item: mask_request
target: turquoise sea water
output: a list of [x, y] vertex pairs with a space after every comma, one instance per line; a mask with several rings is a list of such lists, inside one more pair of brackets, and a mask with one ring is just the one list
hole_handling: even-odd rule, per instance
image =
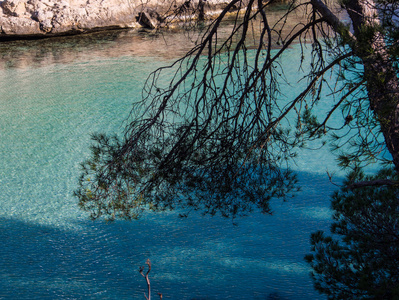
[[[330, 221], [329, 196], [336, 187], [329, 182], [326, 172], [336, 170], [335, 163], [327, 148], [320, 151], [301, 153], [295, 167], [298, 173], [303, 190], [287, 202], [273, 201], [274, 216], [262, 215], [255, 212], [251, 216], [237, 220], [238, 226], [233, 225], [231, 221], [218, 217], [204, 217], [194, 214], [185, 219], [178, 219], [177, 213], [147, 214], [137, 221], [108, 223], [88, 220], [87, 215], [78, 209], [76, 199], [72, 196], [79, 174], [79, 163], [89, 154], [90, 134], [94, 132], [122, 132], [124, 121], [128, 116], [132, 100], [140, 96], [142, 84], [148, 73], [168, 61], [159, 57], [136, 56], [134, 50], [111, 56], [109, 50], [123, 42], [117, 40], [112, 42], [84, 45], [70, 57], [70, 49], [53, 46], [55, 51], [44, 51], [39, 60], [22, 64], [23, 56], [6, 57], [0, 76], [0, 299], [145, 299], [146, 283], [137, 270], [149, 258], [153, 264], [150, 276], [155, 300], [159, 291], [165, 299], [269, 299], [325, 299], [313, 290], [308, 268], [303, 258], [309, 250], [309, 234], [318, 229], [328, 229]], [[31, 51], [41, 48], [36, 41]], [[335, 179], [340, 181], [342, 174], [337, 171]], [[10, 43], [9, 47], [17, 49], [19, 44]], [[23, 47], [30, 51], [28, 42]], [[294, 52], [287, 60], [295, 58]]]

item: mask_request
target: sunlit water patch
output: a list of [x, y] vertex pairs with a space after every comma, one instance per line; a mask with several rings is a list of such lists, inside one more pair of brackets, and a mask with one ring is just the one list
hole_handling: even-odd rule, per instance
[[146, 214], [139, 221], [106, 223], [89, 221], [86, 214], [79, 210], [72, 195], [79, 173], [79, 163], [87, 156], [91, 132], [123, 132], [123, 122], [128, 116], [132, 100], [139, 98], [145, 76], [159, 64], [156, 59], [124, 56], [110, 58], [104, 57], [20, 68], [6, 68], [0, 71], [0, 184], [1, 188], [0, 201], [0, 299], [144, 299], [145, 281], [137, 270], [149, 258], [153, 266], [150, 275], [154, 293], [161, 292], [165, 299], [267, 299], [268, 295], [277, 295], [282, 299], [324, 299], [313, 290], [308, 267], [302, 258], [309, 250], [309, 234], [318, 229], [328, 229], [330, 220], [329, 196], [335, 188], [329, 181], [325, 173], [326, 168], [333, 169], [335, 164], [327, 148], [318, 153], [301, 155], [297, 165], [302, 191], [288, 201], [272, 200], [273, 217], [255, 212], [248, 217], [235, 220], [238, 225], [220, 217], [201, 216], [193, 213], [186, 219], [179, 219], [176, 212], [160, 214]]

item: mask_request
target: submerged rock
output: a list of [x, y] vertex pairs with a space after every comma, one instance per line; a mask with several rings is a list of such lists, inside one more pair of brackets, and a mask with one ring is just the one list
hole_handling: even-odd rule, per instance
[[123, 28], [142, 26], [156, 28], [165, 24], [165, 20], [173, 18], [173, 15], [182, 15], [194, 12], [196, 8], [211, 10], [221, 9], [227, 0], [176, 0], [172, 1], [162, 0], [149, 0], [145, 1], [137, 0], [5, 0], [0, 2], [0, 39], [15, 38], [39, 37], [72, 34], [94, 31], [100, 29]]

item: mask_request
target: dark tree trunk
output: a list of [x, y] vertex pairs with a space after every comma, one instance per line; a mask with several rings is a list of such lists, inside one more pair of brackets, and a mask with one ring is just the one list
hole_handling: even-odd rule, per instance
[[[376, 3], [372, 0], [350, 0], [345, 2], [346, 9], [352, 21], [353, 29], [353, 37], [351, 33], [348, 34], [353, 38], [351, 45], [355, 54], [362, 60], [364, 68], [364, 78], [367, 83], [367, 90], [371, 108], [374, 112], [375, 116], [379, 122], [385, 141], [387, 147], [393, 158], [393, 162], [397, 171], [399, 171], [399, 85], [398, 78], [389, 56], [384, 39], [381, 33], [377, 31], [373, 34], [368, 34], [371, 32], [367, 28], [371, 30], [379, 25], [378, 12], [376, 7]], [[344, 27], [340, 23], [338, 19], [324, 4], [321, 0], [312, 0], [313, 6], [335, 29], [340, 34]]]
[[384, 136], [386, 145], [393, 158], [393, 162], [397, 171], [399, 171], [399, 87], [398, 78], [389, 56], [384, 39], [381, 33], [377, 31], [371, 36], [364, 32], [366, 28], [374, 28], [379, 25], [378, 13], [375, 1], [359, 0], [351, 0], [346, 3], [348, 12], [353, 24], [354, 34], [358, 42], [358, 49], [353, 49], [358, 56], [362, 59], [364, 68], [364, 76], [367, 83], [368, 94], [371, 108], [380, 124], [381, 130]]

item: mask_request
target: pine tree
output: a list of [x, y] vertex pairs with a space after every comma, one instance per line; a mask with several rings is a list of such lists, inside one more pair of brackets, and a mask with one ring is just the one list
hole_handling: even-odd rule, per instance
[[[312, 253], [305, 257], [312, 268], [312, 277], [314, 281], [315, 288], [320, 292], [327, 295], [329, 299], [399, 299], [399, 187], [395, 185], [378, 185], [387, 180], [397, 180], [398, 174], [394, 171], [386, 169], [371, 177], [366, 177], [361, 171], [357, 170], [348, 175], [345, 185], [332, 196], [333, 222], [331, 228], [331, 237], [320, 231], [311, 234]], [[356, 182], [374, 182], [375, 186], [357, 186]]]

